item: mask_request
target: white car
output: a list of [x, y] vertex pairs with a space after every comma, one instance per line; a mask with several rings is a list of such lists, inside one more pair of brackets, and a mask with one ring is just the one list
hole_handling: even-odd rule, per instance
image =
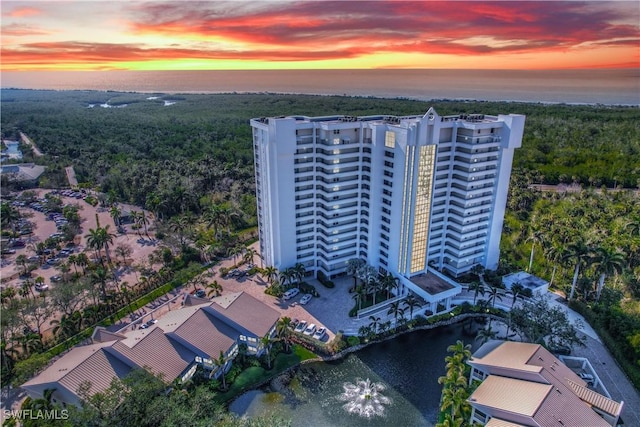
[[49, 289], [49, 286], [46, 284], [41, 284], [39, 283], [35, 285], [35, 290], [41, 292], [43, 292]]
[[297, 324], [297, 325], [294, 330], [296, 332], [304, 332], [307, 325], [307, 321], [303, 320]]
[[326, 333], [326, 329], [325, 327], [321, 327], [317, 329], [313, 335], [314, 338], [320, 340], [323, 338]]
[[311, 294], [306, 294], [304, 295], [303, 295], [298, 304], [305, 305], [311, 300], [312, 296]]
[[304, 331], [304, 335], [309, 335], [309, 336], [313, 334], [314, 333], [316, 329], [316, 325], [312, 323], [308, 326], [307, 327]]
[[284, 300], [288, 300], [294, 297], [299, 293], [299, 289], [297, 288], [292, 288], [283, 293], [283, 298]]

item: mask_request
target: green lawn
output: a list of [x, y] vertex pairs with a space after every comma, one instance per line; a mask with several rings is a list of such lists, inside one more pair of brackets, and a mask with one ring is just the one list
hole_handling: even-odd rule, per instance
[[298, 345], [294, 345], [292, 354], [280, 353], [272, 362], [272, 370], [266, 370], [261, 367], [252, 367], [248, 368], [238, 375], [234, 383], [230, 385], [227, 391], [218, 395], [217, 400], [221, 402], [226, 402], [234, 398], [243, 392], [266, 380], [274, 377], [289, 368], [298, 364], [302, 361], [318, 357], [314, 353]]

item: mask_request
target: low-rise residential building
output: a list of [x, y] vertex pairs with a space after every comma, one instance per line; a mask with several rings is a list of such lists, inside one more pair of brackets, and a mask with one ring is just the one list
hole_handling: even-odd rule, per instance
[[541, 345], [536, 344], [493, 340], [488, 342], [479, 348], [468, 362], [471, 367], [470, 382], [483, 381], [468, 399], [472, 409], [470, 424], [494, 427], [500, 426], [565, 427], [608, 427], [618, 425], [623, 403], [608, 398], [589, 388], [588, 384]]
[[[38, 375], [21, 386], [33, 398], [43, 397], [46, 389], [54, 389], [52, 400], [59, 403], [79, 405], [81, 398], [79, 390], [85, 387], [90, 395], [107, 389], [114, 378], [124, 378], [132, 369], [142, 368], [162, 377], [168, 383], [176, 380], [185, 381], [191, 378], [199, 366], [212, 376], [217, 376], [226, 369], [237, 352], [239, 344], [246, 344], [248, 353], [260, 355], [263, 350], [259, 339], [274, 332], [280, 313], [245, 293], [239, 292], [218, 297], [211, 300], [188, 296], [182, 309], [170, 311], [146, 328], [131, 329], [125, 332], [114, 332], [98, 327], [92, 337], [92, 344], [75, 347]], [[224, 366], [219, 366], [217, 361], [221, 353], [227, 361]]]

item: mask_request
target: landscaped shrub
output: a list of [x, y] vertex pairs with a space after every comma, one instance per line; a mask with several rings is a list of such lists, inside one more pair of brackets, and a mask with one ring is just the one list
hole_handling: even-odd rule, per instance
[[278, 284], [273, 284], [275, 285], [270, 286], [265, 289], [265, 294], [273, 296], [279, 298], [283, 295], [285, 291], [283, 287], [282, 286]]
[[318, 297], [320, 296], [314, 286], [305, 282], [301, 282], [298, 287], [302, 293], [308, 293], [314, 296], [314, 297]]
[[359, 337], [355, 336], [351, 336], [347, 337], [347, 342], [350, 347], [353, 346], [359, 345], [360, 344], [360, 340]]
[[335, 287], [335, 283], [326, 277], [326, 276], [322, 271], [318, 271], [317, 277], [319, 282], [324, 286], [328, 288], [333, 288]]

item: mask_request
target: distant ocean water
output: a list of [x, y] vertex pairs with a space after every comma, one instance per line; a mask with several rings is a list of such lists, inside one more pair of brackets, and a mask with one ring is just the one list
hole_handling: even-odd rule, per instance
[[334, 95], [369, 96], [393, 98], [399, 97], [422, 100], [439, 99], [460, 99], [494, 101], [513, 101], [553, 103], [623, 105], [640, 105], [640, 68], [632, 69], [560, 70], [442, 70], [420, 69], [331, 70], [176, 71], [111, 71], [1, 72], [1, 88], [120, 91], [154, 93], [226, 93], [230, 92], [251, 93], [294, 93]]

